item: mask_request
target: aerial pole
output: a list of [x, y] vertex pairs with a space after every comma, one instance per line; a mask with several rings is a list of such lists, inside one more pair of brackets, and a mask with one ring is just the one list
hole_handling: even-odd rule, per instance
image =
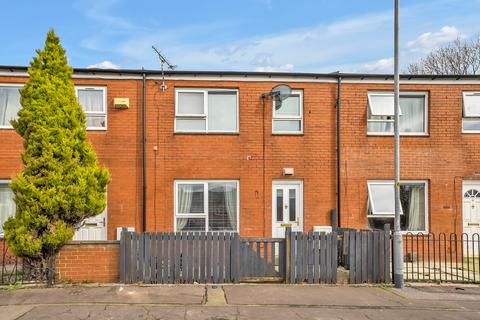
[[399, 123], [400, 104], [399, 95], [400, 84], [399, 83], [399, 0], [394, 0], [394, 182], [395, 208], [394, 227], [393, 240], [394, 280], [395, 288], [403, 288], [404, 284], [403, 277], [403, 241], [401, 233], [400, 224], [401, 205], [400, 198], [400, 146]]

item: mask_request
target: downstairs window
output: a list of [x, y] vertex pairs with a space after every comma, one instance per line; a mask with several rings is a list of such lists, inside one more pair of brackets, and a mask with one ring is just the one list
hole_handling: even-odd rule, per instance
[[229, 231], [234, 232], [238, 231], [238, 181], [232, 180], [225, 181], [216, 180], [206, 181], [202, 180], [182, 181], [175, 181], [175, 231], [179, 232], [186, 231]]
[[[402, 181], [400, 188], [400, 198], [402, 211], [400, 221], [402, 231], [421, 232], [427, 232], [428, 213], [427, 206], [427, 181]], [[368, 211], [367, 216], [370, 229], [382, 229], [388, 222], [393, 229], [394, 217], [394, 181], [368, 181]]]

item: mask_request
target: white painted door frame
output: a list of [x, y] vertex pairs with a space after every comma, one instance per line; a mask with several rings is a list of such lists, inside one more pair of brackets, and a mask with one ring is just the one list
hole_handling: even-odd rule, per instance
[[472, 236], [476, 233], [480, 234], [480, 181], [476, 180], [463, 180], [462, 197], [462, 222], [463, 228], [462, 232], [468, 235], [469, 242], [470, 242], [468, 246], [464, 246], [464, 250], [470, 248], [469, 256], [477, 256], [479, 252], [473, 252], [472, 247]]
[[[303, 231], [304, 220], [303, 207], [303, 180], [273, 180], [272, 185], [272, 237], [277, 238], [285, 237], [285, 226], [291, 223], [292, 231]], [[290, 205], [289, 200], [291, 189], [295, 192], [295, 218], [292, 222], [289, 217], [290, 213]], [[282, 207], [283, 209], [281, 222], [277, 218], [277, 190], [282, 190]]]

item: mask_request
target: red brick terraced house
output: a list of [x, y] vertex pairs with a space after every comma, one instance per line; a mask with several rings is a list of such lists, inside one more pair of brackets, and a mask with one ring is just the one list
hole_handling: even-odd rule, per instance
[[[380, 228], [393, 221], [393, 79], [391, 75], [245, 72], [165, 72], [166, 91], [161, 89], [162, 77], [159, 71], [75, 69], [73, 77], [78, 98], [86, 114], [88, 135], [101, 163], [109, 168], [112, 179], [107, 191], [108, 203], [104, 213], [87, 221], [75, 236], [75, 240], [116, 240], [122, 226], [139, 231], [239, 231], [241, 236], [282, 237], [287, 222], [296, 230], [325, 230], [333, 224], [353, 228]], [[402, 230], [414, 232], [480, 232], [480, 76], [419, 76], [403, 75], [401, 79], [401, 170]], [[16, 211], [8, 183], [21, 169], [22, 141], [9, 124], [20, 108], [18, 89], [28, 80], [25, 67], [2, 66], [0, 70], [0, 237], [3, 233], [1, 224]], [[280, 104], [264, 95], [280, 84], [288, 84], [292, 89], [291, 95]]]

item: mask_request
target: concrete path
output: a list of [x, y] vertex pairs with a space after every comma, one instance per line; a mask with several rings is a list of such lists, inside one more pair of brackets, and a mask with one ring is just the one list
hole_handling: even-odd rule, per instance
[[11, 290], [0, 290], [0, 320], [27, 319], [215, 319], [378, 319], [384, 320], [405, 319], [480, 319], [480, 286], [413, 286], [398, 290], [388, 287], [323, 286], [315, 285], [265, 285], [231, 285], [215, 286], [193, 285], [127, 286], [79, 286], [56, 288], [30, 288]]

